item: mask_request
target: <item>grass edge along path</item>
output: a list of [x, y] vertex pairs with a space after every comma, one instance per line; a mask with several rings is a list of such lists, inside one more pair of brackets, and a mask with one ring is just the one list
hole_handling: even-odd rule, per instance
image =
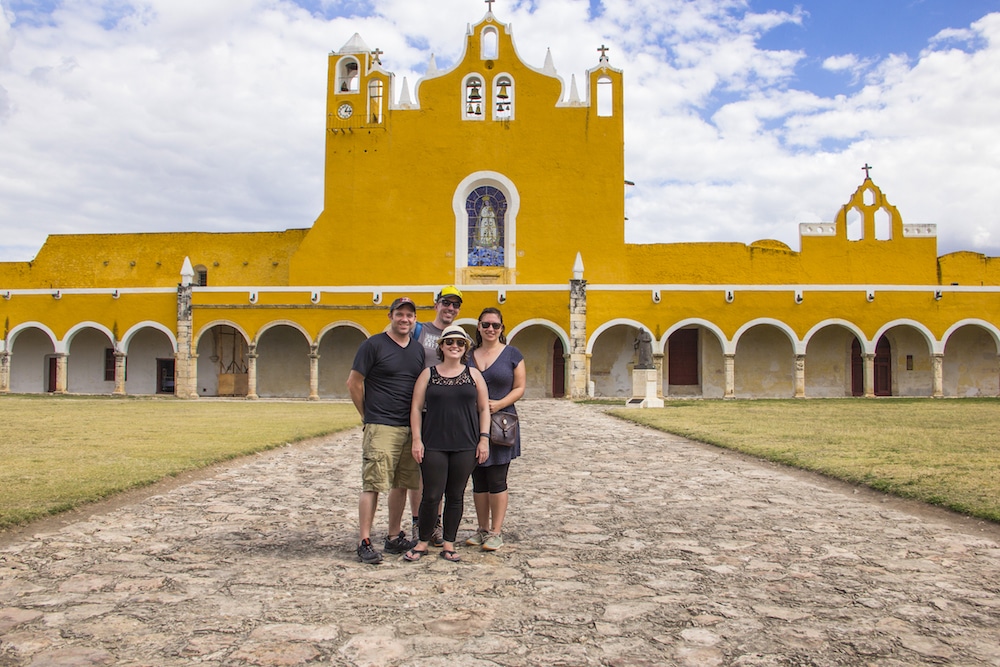
[[997, 523], [1000, 518], [1000, 399], [852, 399], [784, 400], [723, 401], [707, 400], [668, 401], [663, 408], [608, 410], [610, 415], [695, 440], [855, 484], [900, 497], [919, 501]]
[[7, 395], [0, 400], [0, 531], [72, 509], [210, 465], [351, 428], [361, 423], [352, 403], [289, 401], [183, 401], [172, 399]]

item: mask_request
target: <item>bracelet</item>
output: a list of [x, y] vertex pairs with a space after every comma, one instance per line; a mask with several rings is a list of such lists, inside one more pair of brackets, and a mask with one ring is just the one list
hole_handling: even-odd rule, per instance
[[489, 434], [484, 432], [482, 432], [479, 434], [480, 438], [485, 438], [489, 439]]

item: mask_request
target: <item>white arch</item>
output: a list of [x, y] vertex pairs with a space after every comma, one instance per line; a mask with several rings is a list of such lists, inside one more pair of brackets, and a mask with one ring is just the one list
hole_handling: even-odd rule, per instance
[[231, 327], [240, 333], [243, 337], [245, 343], [249, 344], [250, 338], [245, 330], [241, 326], [234, 322], [229, 320], [219, 319], [221, 320], [214, 320], [202, 326], [193, 340], [193, 349], [197, 350], [201, 337], [213, 328], [219, 326], [227, 326]]
[[[651, 328], [635, 320], [627, 318], [616, 318], [601, 325], [595, 330], [587, 342], [586, 349], [586, 354], [592, 354], [594, 346], [598, 337], [605, 331], [615, 326], [624, 325], [638, 329], [642, 328], [652, 332]], [[652, 353], [662, 353], [662, 344], [654, 339], [655, 348]]]
[[839, 326], [847, 329], [855, 336], [862, 346], [863, 350], [868, 354], [874, 354], [874, 343], [868, 340], [864, 333], [858, 326], [851, 322], [840, 318], [829, 318], [818, 323], [811, 328], [804, 336], [802, 342], [803, 351], [808, 350], [808, 344], [812, 337], [820, 331], [833, 326]]
[[95, 329], [105, 334], [114, 347], [118, 348], [118, 342], [112, 331], [105, 326], [96, 322], [90, 321], [84, 321], [72, 326], [66, 333], [63, 340], [63, 351], [68, 352], [73, 338], [78, 333], [84, 329]]
[[772, 318], [757, 318], [746, 323], [736, 331], [731, 342], [732, 349], [726, 353], [735, 354], [737, 349], [739, 340], [745, 332], [754, 327], [761, 325], [769, 325], [774, 327], [785, 333], [792, 345], [795, 355], [804, 354], [804, 345], [799, 341], [797, 336], [790, 326], [779, 320]]
[[364, 327], [352, 321], [346, 320], [339, 320], [329, 324], [321, 329], [317, 337], [317, 342], [321, 342], [324, 337], [325, 336], [336, 328], [346, 327], [355, 329], [359, 331], [368, 339], [371, 335]]
[[503, 193], [507, 201], [504, 242], [504, 265], [512, 270], [516, 265], [516, 220], [520, 205], [519, 193], [512, 180], [498, 172], [485, 170], [471, 173], [457, 185], [453, 195], [453, 210], [455, 217], [455, 269], [467, 268], [468, 264], [468, 217], [465, 207], [466, 199], [471, 191], [478, 187], [487, 185], [495, 187]]
[[710, 331], [716, 336], [721, 348], [724, 352], [729, 342], [723, 331], [716, 325], [710, 321], [699, 318], [689, 318], [679, 321], [670, 327], [661, 338], [659, 342], [660, 348], [666, 353], [669, 338], [674, 332], [691, 325], [698, 325]]
[[540, 318], [534, 318], [523, 321], [508, 331], [507, 336], [508, 343], [512, 344], [513, 339], [517, 334], [526, 329], [533, 326], [541, 326], [550, 330], [561, 340], [565, 352], [568, 353], [570, 349], [569, 335], [556, 323], [546, 319]]
[[943, 343], [937, 340], [928, 328], [924, 325], [914, 320], [905, 318], [901, 318], [887, 323], [878, 330], [873, 338], [872, 349], [872, 353], [874, 353], [874, 346], [884, 333], [890, 329], [899, 326], [909, 326], [914, 328], [924, 336], [929, 348], [930, 354], [943, 354]]
[[22, 332], [29, 329], [36, 329], [41, 331], [48, 336], [53, 346], [54, 353], [62, 353], [65, 351], [61, 342], [57, 338], [52, 330], [48, 327], [40, 322], [34, 321], [28, 321], [15, 326], [9, 331], [7, 336], [5, 350], [10, 352], [18, 335]]
[[984, 320], [976, 318], [967, 318], [957, 322], [947, 329], [944, 333], [941, 340], [941, 349], [943, 353], [947, 346], [947, 343], [951, 335], [960, 328], [967, 326], [977, 326], [982, 328], [989, 332], [993, 338], [999, 355], [1000, 353], [1000, 329], [993, 324]]
[[171, 344], [172, 350], [176, 355], [177, 349], [177, 345], [176, 338], [173, 331], [161, 323], [153, 321], [144, 321], [136, 324], [126, 331], [119, 346], [121, 352], [128, 354], [128, 348], [132, 338], [142, 330], [149, 328], [157, 330], [165, 334], [168, 338]]
[[271, 329], [281, 326], [287, 326], [296, 330], [302, 334], [307, 344], [311, 346], [313, 342], [307, 331], [299, 324], [290, 320], [281, 319], [269, 322], [259, 328], [253, 342], [259, 341], [262, 335]]

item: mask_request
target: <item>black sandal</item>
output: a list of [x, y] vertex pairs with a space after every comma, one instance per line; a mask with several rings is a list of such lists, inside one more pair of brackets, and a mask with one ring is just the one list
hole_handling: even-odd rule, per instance
[[421, 558], [427, 554], [427, 549], [421, 550], [414, 548], [412, 548], [403, 555], [403, 559], [409, 562], [418, 562]]
[[455, 551], [449, 550], [442, 550], [440, 553], [440, 557], [450, 562], [458, 562], [462, 559]]

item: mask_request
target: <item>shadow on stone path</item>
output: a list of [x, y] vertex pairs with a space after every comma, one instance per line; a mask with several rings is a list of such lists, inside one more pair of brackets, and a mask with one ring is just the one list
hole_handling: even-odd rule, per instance
[[[382, 566], [362, 566], [355, 557], [361, 438], [357, 430], [246, 459], [155, 496], [44, 533], [22, 536], [0, 548], [0, 665], [76, 666], [271, 665], [570, 666], [713, 665], [1000, 665], [1000, 549], [994, 531], [896, 509], [865, 494], [850, 495], [808, 476], [617, 420], [594, 408], [560, 400], [519, 403], [526, 454], [510, 467], [511, 505], [503, 550], [491, 554], [460, 546], [463, 563], [449, 564], [435, 554], [414, 565], [390, 555]], [[469, 495], [460, 541], [476, 527]], [[386, 531], [384, 502], [375, 521], [379, 541]]]

